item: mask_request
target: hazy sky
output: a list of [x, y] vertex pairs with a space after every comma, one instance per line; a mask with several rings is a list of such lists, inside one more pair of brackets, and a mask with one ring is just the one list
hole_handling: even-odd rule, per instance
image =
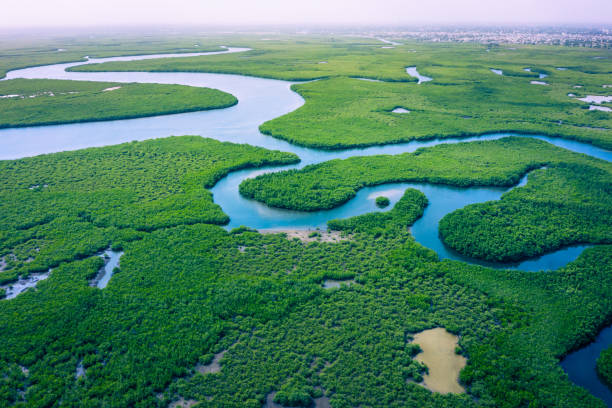
[[180, 24], [224, 25], [257, 24], [330, 24], [334, 23], [347, 24], [471, 23], [543, 23], [612, 24], [612, 0], [385, 0], [174, 0], [6, 0], [0, 14], [0, 27], [47, 26], [56, 26]]

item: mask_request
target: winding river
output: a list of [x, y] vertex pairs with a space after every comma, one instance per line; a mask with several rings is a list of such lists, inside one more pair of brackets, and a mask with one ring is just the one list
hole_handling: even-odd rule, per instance
[[[5, 79], [36, 78], [174, 84], [215, 88], [233, 94], [240, 102], [235, 106], [225, 109], [124, 120], [22, 128], [0, 129], [0, 159], [11, 159], [62, 151], [177, 135], [199, 135], [223, 141], [248, 144], [297, 154], [302, 159], [299, 164], [271, 168], [249, 169], [232, 172], [217, 183], [212, 189], [215, 201], [231, 219], [227, 229], [242, 225], [258, 229], [296, 229], [325, 228], [327, 221], [336, 218], [344, 218], [369, 212], [390, 210], [392, 205], [382, 210], [375, 205], [375, 198], [380, 195], [387, 196], [393, 205], [399, 200], [406, 188], [416, 188], [427, 196], [430, 203], [423, 216], [411, 227], [412, 234], [419, 243], [436, 251], [440, 257], [481, 264], [498, 268], [514, 268], [529, 271], [556, 269], [575, 259], [588, 246], [584, 245], [569, 247], [515, 264], [489, 263], [466, 258], [446, 247], [438, 237], [438, 222], [444, 215], [470, 204], [499, 199], [509, 189], [488, 187], [459, 188], [423, 183], [396, 183], [364, 188], [350, 201], [335, 209], [315, 212], [299, 212], [273, 208], [241, 196], [237, 186], [244, 180], [267, 172], [298, 168], [325, 161], [357, 156], [411, 152], [419, 148], [445, 143], [454, 143], [497, 139], [511, 135], [507, 132], [475, 137], [422, 141], [337, 151], [325, 151], [301, 147], [261, 134], [258, 129], [259, 124], [298, 109], [305, 101], [290, 89], [291, 82], [236, 75], [197, 73], [97, 72], [67, 72], [66, 68], [83, 64], [82, 62], [36, 67], [10, 71]], [[543, 136], [525, 136], [543, 140], [560, 147], [606, 160], [612, 160], [612, 152], [584, 143]], [[219, 53], [169, 54], [91, 59], [87, 63], [218, 54]], [[228, 48], [222, 53], [243, 52], [248, 48]], [[524, 185], [529, 175], [525, 175], [515, 188]], [[612, 407], [612, 400], [605, 400]], [[590, 389], [589, 384], [580, 384]]]

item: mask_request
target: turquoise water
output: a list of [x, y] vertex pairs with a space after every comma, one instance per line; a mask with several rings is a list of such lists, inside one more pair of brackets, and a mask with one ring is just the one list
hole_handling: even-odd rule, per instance
[[[419, 189], [427, 196], [430, 202], [423, 217], [415, 223], [411, 231], [418, 242], [436, 251], [440, 257], [484, 264], [494, 267], [510, 267], [528, 270], [555, 269], [576, 258], [586, 246], [567, 248], [517, 264], [493, 264], [468, 259], [445, 247], [438, 237], [438, 222], [446, 214], [470, 204], [499, 199], [508, 189], [484, 187], [462, 189], [443, 185], [400, 183], [364, 188], [350, 201], [335, 209], [315, 212], [299, 212], [273, 208], [240, 196], [238, 186], [243, 180], [266, 172], [297, 168], [320, 162], [357, 156], [412, 152], [419, 148], [446, 143], [460, 143], [478, 140], [493, 140], [512, 135], [507, 132], [474, 137], [411, 142], [337, 151], [324, 151], [302, 147], [261, 134], [257, 128], [263, 122], [293, 111], [303, 104], [304, 100], [290, 89], [291, 82], [235, 75], [190, 73], [103, 72], [99, 73], [67, 72], [66, 68], [84, 63], [68, 63], [23, 69], [9, 72], [6, 78], [46, 78], [119, 82], [168, 83], [217, 88], [235, 95], [240, 102], [235, 106], [225, 109], [125, 120], [7, 129], [0, 130], [0, 159], [16, 158], [46, 153], [177, 135], [193, 134], [236, 143], [247, 143], [252, 145], [295, 153], [301, 158], [300, 164], [264, 169], [250, 169], [233, 172], [218, 182], [212, 189], [214, 200], [230, 218], [228, 229], [243, 225], [259, 229], [283, 228], [290, 229], [324, 228], [330, 219], [350, 217], [373, 211], [385, 211], [375, 205], [374, 200], [376, 195], [387, 195], [394, 205], [408, 187]], [[523, 136], [541, 139], [557, 146], [611, 161], [612, 152], [584, 143], [543, 136]], [[90, 62], [119, 61], [146, 59], [160, 56], [137, 56], [90, 60]], [[228, 48], [228, 52], [245, 52], [247, 48]]]
[[[242, 180], [271, 171], [279, 171], [338, 158], [380, 154], [398, 154], [437, 144], [499, 139], [511, 135], [506, 132], [476, 137], [423, 141], [338, 151], [324, 151], [297, 146], [261, 134], [258, 129], [259, 124], [299, 108], [305, 101], [290, 89], [291, 82], [232, 75], [195, 73], [160, 73], [126, 72], [91, 73], [65, 72], [65, 68], [83, 63], [70, 63], [24, 69], [9, 72], [6, 78], [47, 78], [120, 82], [166, 83], [215, 88], [231, 93], [239, 99], [239, 104], [227, 109], [125, 120], [0, 130], [0, 159], [10, 159], [61, 151], [116, 144], [129, 141], [190, 134], [296, 153], [302, 160], [296, 165], [233, 172], [218, 182], [212, 189], [215, 201], [231, 219], [228, 229], [241, 225], [257, 228], [282, 228], [291, 229], [324, 228], [329, 219], [344, 218], [374, 211], [388, 211], [392, 206], [380, 210], [374, 202], [376, 196], [386, 195], [395, 205], [407, 187], [416, 188], [425, 194], [430, 202], [423, 216], [412, 226], [412, 234], [419, 243], [436, 251], [440, 257], [487, 265], [493, 267], [514, 268], [531, 271], [556, 269], [575, 259], [588, 245], [569, 247], [516, 264], [492, 264], [466, 258], [445, 247], [438, 237], [438, 222], [446, 214], [470, 204], [499, 199], [509, 189], [481, 187], [475, 188], [460, 188], [422, 183], [396, 183], [364, 188], [350, 201], [335, 209], [308, 213], [271, 208], [240, 196], [238, 186]], [[595, 350], [612, 344], [611, 329], [605, 329], [594, 344], [569, 355], [562, 364], [572, 380], [604, 399], [612, 406], [610, 396], [603, 391], [594, 373]], [[612, 160], [612, 152], [584, 143], [536, 135], [515, 135], [540, 139], [566, 149], [596, 157], [608, 161]], [[97, 62], [153, 58], [162, 56], [146, 56], [111, 58], [90, 61]], [[229, 48], [227, 52], [242, 52], [247, 49]], [[525, 176], [515, 188], [526, 183], [529, 175]]]

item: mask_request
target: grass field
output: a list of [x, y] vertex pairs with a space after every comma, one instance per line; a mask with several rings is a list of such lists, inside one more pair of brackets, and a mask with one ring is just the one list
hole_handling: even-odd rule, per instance
[[231, 95], [214, 89], [172, 85], [150, 84], [127, 84], [83, 81], [14, 79], [0, 82], [0, 95], [11, 97], [0, 98], [0, 108], [3, 113], [0, 117], [0, 128], [56, 124], [131, 118], [229, 107], [237, 103], [237, 99]]
[[85, 56], [96, 58], [127, 55], [140, 55], [144, 54], [222, 51], [219, 45], [224, 45], [211, 40], [205, 39], [200, 36], [192, 36], [150, 35], [143, 40], [142, 35], [133, 35], [119, 34], [115, 35], [99, 33], [94, 35], [71, 35], [67, 34], [43, 35], [30, 32], [26, 33], [17, 33], [0, 35], [0, 79], [5, 76], [7, 71], [27, 67], [78, 61], [86, 61]]
[[[78, 71], [109, 71], [214, 72], [240, 74], [290, 80], [328, 79], [292, 87], [308, 101], [299, 110], [261, 125], [262, 132], [302, 145], [330, 149], [398, 142], [421, 138], [443, 137], [501, 131], [515, 131], [541, 133], [589, 142], [608, 148], [612, 147], [612, 114], [605, 112], [588, 110], [589, 105], [576, 99], [589, 94], [604, 95], [608, 91], [602, 86], [612, 83], [612, 70], [609, 63], [612, 54], [610, 50], [544, 46], [495, 47], [473, 44], [441, 44], [406, 42], [392, 49], [384, 49], [373, 39], [306, 37], [299, 40], [293, 38], [268, 41], [237, 40], [240, 45], [250, 46], [254, 50], [244, 53], [210, 56], [83, 65], [73, 68]], [[421, 74], [432, 77], [433, 81], [417, 85], [415, 79], [407, 74], [405, 68], [415, 65]], [[549, 75], [544, 80], [548, 85], [534, 85], [529, 82], [538, 78], [540, 73]], [[396, 106], [410, 110], [410, 114], [395, 114], [391, 112]], [[359, 81], [355, 77], [382, 80], [390, 83]], [[502, 77], [492, 73], [491, 68], [501, 69], [505, 73]]]

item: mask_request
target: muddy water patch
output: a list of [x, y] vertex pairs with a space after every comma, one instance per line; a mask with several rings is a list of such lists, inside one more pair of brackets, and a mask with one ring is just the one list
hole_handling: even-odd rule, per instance
[[204, 365], [200, 363], [196, 365], [195, 370], [201, 374], [207, 374], [216, 373], [220, 372], [221, 368], [220, 362], [228, 350], [224, 350], [214, 355], [213, 360], [209, 363]]
[[26, 278], [21, 277], [15, 282], [1, 286], [0, 285], [0, 289], [5, 289], [5, 299], [10, 299], [14, 298], [26, 290], [30, 288], [34, 288], [39, 281], [47, 279], [52, 271], [50, 268], [47, 272], [39, 273], [32, 273]]
[[443, 328], [438, 327], [420, 332], [414, 335], [413, 343], [419, 345], [423, 351], [414, 358], [428, 367], [428, 373], [423, 375], [423, 381], [422, 385], [434, 392], [445, 393], [464, 393], [465, 389], [458, 383], [459, 373], [466, 364], [466, 358], [455, 353], [458, 342], [458, 337], [450, 333]]

